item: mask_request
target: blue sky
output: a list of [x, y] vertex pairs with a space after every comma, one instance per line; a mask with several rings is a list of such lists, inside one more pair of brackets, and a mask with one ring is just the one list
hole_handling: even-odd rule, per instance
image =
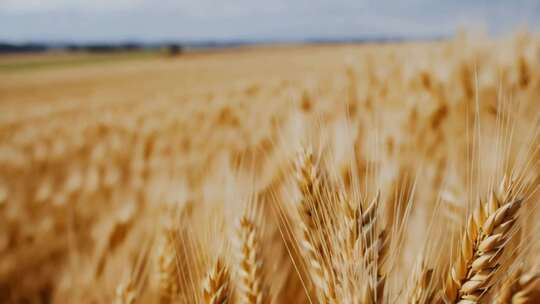
[[181, 40], [277, 39], [294, 40], [308, 38], [351, 38], [396, 36], [427, 37], [451, 34], [461, 27], [471, 27], [497, 33], [526, 28], [540, 33], [540, 0], [483, 0], [479, 1], [453, 0], [434, 0], [384, 1], [362, 0], [277, 0], [267, 1], [245, 0], [78, 0], [0, 0], [0, 39], [16, 42], [33, 41], [105, 41], [136, 40], [140, 41]]

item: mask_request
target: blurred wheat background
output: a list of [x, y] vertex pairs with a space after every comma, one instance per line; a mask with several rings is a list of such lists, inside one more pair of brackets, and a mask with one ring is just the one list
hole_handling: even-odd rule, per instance
[[538, 194], [540, 179], [540, 39], [525, 33], [498, 39], [464, 33], [446, 41], [326, 46], [267, 47], [169, 57], [159, 56], [110, 64], [67, 66], [63, 68], [0, 73], [0, 303], [488, 303], [538, 303], [540, 260]]

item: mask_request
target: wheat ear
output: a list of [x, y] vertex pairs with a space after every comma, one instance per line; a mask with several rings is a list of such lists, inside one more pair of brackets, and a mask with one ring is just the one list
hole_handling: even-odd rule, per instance
[[169, 303], [178, 295], [179, 287], [177, 276], [176, 254], [175, 239], [175, 231], [172, 229], [165, 229], [158, 252], [158, 276], [160, 299], [160, 303]]
[[364, 303], [379, 303], [383, 300], [385, 282], [386, 278], [382, 270], [382, 266], [386, 256], [387, 250], [388, 236], [385, 230], [378, 231], [377, 220], [377, 214], [380, 202], [380, 197], [378, 194], [365, 210], [361, 211], [359, 228], [359, 237], [358, 242], [365, 267], [368, 273], [369, 279], [367, 283], [364, 287], [364, 292], [363, 299]]
[[218, 258], [212, 268], [207, 274], [203, 282], [203, 295], [204, 303], [209, 304], [225, 304], [229, 302], [230, 296], [230, 279], [229, 272], [227, 267], [221, 258]]
[[382, 270], [382, 266], [387, 254], [387, 248], [388, 236], [385, 230], [384, 230], [379, 233], [376, 241], [372, 243], [370, 249], [366, 252], [365, 259], [366, 266], [370, 279], [364, 290], [363, 303], [382, 303], [384, 299], [384, 292], [386, 277]]
[[433, 303], [434, 296], [434, 292], [432, 287], [433, 269], [427, 267], [423, 262], [419, 270], [419, 271], [415, 273], [416, 277], [414, 283], [413, 288], [410, 293], [408, 303], [415, 304], [426, 304]]
[[307, 257], [309, 273], [313, 282], [317, 288], [317, 292], [320, 302], [325, 303], [337, 303], [337, 294], [334, 277], [333, 278], [331, 267], [325, 259], [326, 254], [324, 246], [324, 234], [321, 230], [322, 223], [321, 218], [324, 214], [321, 198], [322, 194], [321, 181], [318, 168], [315, 164], [313, 155], [310, 150], [306, 149], [300, 155], [296, 168], [298, 188], [301, 190], [302, 197], [298, 205], [298, 211], [300, 216], [302, 235], [301, 244]]
[[360, 238], [362, 220], [361, 222], [361, 215], [360, 208], [353, 203], [344, 193], [340, 193], [340, 199], [344, 220], [344, 232], [342, 233], [344, 249], [344, 253], [347, 259], [353, 259], [357, 256], [355, 251], [358, 249], [358, 242]]
[[493, 192], [487, 205], [480, 203], [473, 216], [469, 218], [466, 230], [462, 238], [460, 255], [447, 278], [444, 290], [444, 296], [447, 302], [454, 303], [478, 303], [489, 290], [492, 285], [491, 278], [498, 268], [500, 258], [511, 235], [511, 229], [516, 220], [517, 213], [521, 205], [522, 200], [511, 198], [510, 193], [506, 191], [501, 201]]
[[345, 194], [341, 193], [339, 200], [341, 203], [344, 222], [343, 244], [344, 244], [343, 254], [346, 259], [354, 259], [360, 255], [362, 259], [370, 280], [367, 281], [363, 291], [363, 302], [369, 303], [373, 303], [382, 301], [384, 290], [385, 277], [382, 271], [382, 265], [385, 259], [387, 250], [387, 235], [385, 231], [377, 232], [377, 215], [380, 199], [379, 195], [371, 202], [365, 210], [355, 205]]
[[520, 304], [533, 303], [530, 296], [537, 284], [540, 280], [540, 273], [525, 273], [520, 269], [512, 274], [510, 277], [503, 285], [497, 296], [495, 303], [500, 304]]
[[238, 272], [240, 277], [240, 281], [238, 286], [240, 303], [247, 304], [259, 304], [268, 303], [267, 294], [263, 287], [262, 270], [262, 262], [260, 259], [259, 244], [256, 226], [254, 222], [250, 220], [247, 216], [242, 216], [239, 222], [237, 233], [239, 264]]
[[113, 304], [134, 304], [136, 300], [136, 292], [133, 285], [131, 281], [126, 282], [128, 283], [123, 283], [118, 285], [115, 294], [115, 298], [113, 302]]

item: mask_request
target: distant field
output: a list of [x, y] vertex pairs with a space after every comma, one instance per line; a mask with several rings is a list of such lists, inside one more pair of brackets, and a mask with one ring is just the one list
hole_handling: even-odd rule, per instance
[[163, 54], [160, 51], [146, 50], [141, 51], [114, 53], [93, 54], [91, 53], [70, 53], [56, 52], [40, 54], [32, 54], [6, 55], [0, 56], [0, 73], [7, 72], [33, 71], [39, 69], [62, 67], [70, 67], [91, 64], [114, 62], [155, 57]]
[[[0, 108], [8, 108], [0, 112], [0, 116], [16, 110], [20, 119], [24, 119], [23, 109], [9, 106], [13, 103], [20, 105], [38, 104], [44, 106], [44, 101], [51, 105], [64, 103], [86, 105], [90, 102], [113, 105], [117, 103], [144, 102], [157, 98], [173, 98], [177, 96], [189, 96], [195, 93], [220, 95], [220, 90], [237, 90], [244, 86], [260, 86], [264, 88], [268, 83], [307, 78], [314, 79], [342, 71], [348, 58], [371, 52], [375, 46], [311, 46], [301, 47], [287, 47], [247, 49], [196, 53], [188, 53], [173, 57], [157, 53], [113, 54], [115, 55], [73, 55], [57, 54], [28, 56], [0, 57], [0, 95], [3, 99]], [[414, 48], [414, 46], [401, 46], [405, 48]], [[393, 47], [383, 46], [381, 50]]]

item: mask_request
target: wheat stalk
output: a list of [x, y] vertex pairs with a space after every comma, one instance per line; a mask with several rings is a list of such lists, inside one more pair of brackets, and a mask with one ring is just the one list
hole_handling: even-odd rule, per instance
[[490, 280], [499, 266], [499, 260], [511, 235], [511, 229], [515, 222], [522, 200], [512, 198], [509, 191], [505, 191], [501, 201], [493, 192], [487, 205], [480, 203], [475, 212], [474, 217], [470, 217], [461, 244], [461, 251], [459, 257], [447, 278], [444, 290], [444, 298], [451, 303], [478, 303], [485, 295], [493, 284]]

